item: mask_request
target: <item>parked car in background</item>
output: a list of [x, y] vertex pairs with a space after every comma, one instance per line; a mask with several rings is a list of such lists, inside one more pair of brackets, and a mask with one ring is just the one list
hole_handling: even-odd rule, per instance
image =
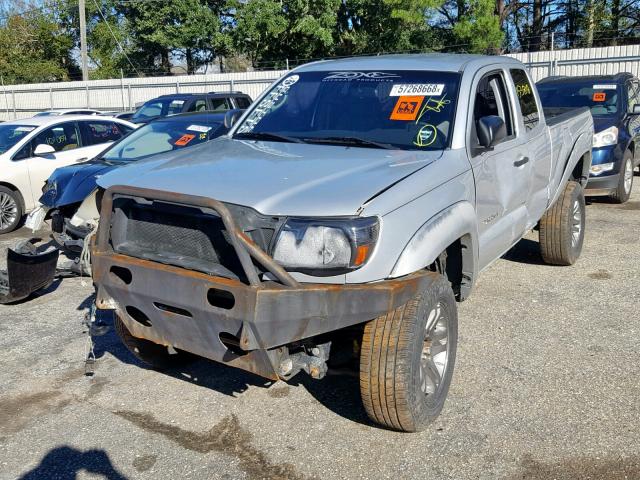
[[[228, 115], [240, 115], [242, 111], [222, 113], [191, 113], [159, 118], [139, 128], [89, 161], [76, 165], [71, 165], [56, 169], [46, 182], [39, 200], [46, 212], [46, 218], [51, 218], [54, 237], [60, 245], [72, 250], [82, 248], [82, 240], [95, 225], [97, 215], [95, 191], [97, 178], [119, 167], [160, 154], [176, 150], [182, 150], [206, 142], [224, 134], [229, 130], [225, 120]], [[87, 208], [82, 208], [83, 202], [89, 197]]]
[[38, 114], [33, 115], [37, 117], [44, 116], [72, 115], [101, 115], [103, 112], [99, 110], [91, 109], [85, 109], [81, 108], [79, 109], [54, 109], [37, 113]]
[[279, 80], [252, 106], [228, 135], [184, 152], [174, 151], [115, 170], [97, 179], [103, 196], [99, 227], [91, 255], [97, 308], [115, 311], [115, 328], [126, 347], [143, 362], [160, 367], [172, 364], [186, 351], [276, 380], [304, 372], [317, 380], [325, 376], [329, 364], [355, 367], [366, 413], [374, 422], [399, 431], [422, 430], [439, 415], [448, 393], [456, 358], [458, 323], [456, 300], [468, 298], [481, 271], [501, 256], [538, 225], [542, 259], [551, 264], [570, 265], [580, 257], [585, 233], [584, 187], [591, 164], [593, 120], [586, 107], [556, 115], [544, 111], [524, 64], [508, 57], [430, 54], [365, 57], [313, 63], [293, 70]]
[[130, 121], [131, 117], [136, 113], [136, 110], [132, 110], [130, 111], [120, 112], [113, 115], [116, 119], [117, 118], [124, 120]]
[[586, 195], [609, 195], [615, 202], [622, 203], [628, 201], [632, 188], [634, 176], [633, 169], [640, 164], [640, 80], [628, 72], [614, 75], [573, 77], [553, 77], [542, 80], [537, 84], [543, 106], [548, 110], [560, 111], [583, 106], [589, 107], [594, 119], [594, 131], [592, 162]]
[[119, 139], [135, 129], [135, 125], [122, 120], [102, 117], [55, 115], [53, 116], [40, 116], [7, 122], [0, 124], [0, 234], [9, 232], [17, 228], [23, 215], [31, 211], [36, 206], [43, 184], [55, 169], [73, 163], [82, 162], [94, 157], [110, 143]]
[[195, 94], [191, 93], [164, 95], [148, 101], [141, 106], [129, 120], [134, 123], [139, 124], [144, 124], [156, 118], [180, 113], [212, 111], [221, 112], [236, 109], [246, 109], [252, 102], [251, 98], [246, 94], [239, 92], [209, 92], [211, 93]]

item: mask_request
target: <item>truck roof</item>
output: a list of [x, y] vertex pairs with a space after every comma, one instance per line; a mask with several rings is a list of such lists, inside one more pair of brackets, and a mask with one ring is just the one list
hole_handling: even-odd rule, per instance
[[296, 72], [333, 70], [340, 69], [351, 70], [360, 69], [364, 70], [379, 69], [416, 70], [427, 70], [453, 72], [460, 72], [469, 67], [480, 68], [486, 65], [493, 65], [497, 63], [506, 64], [513, 64], [522, 67], [522, 63], [510, 57], [490, 55], [453, 54], [433, 53], [424, 54], [402, 54], [355, 57], [342, 59], [318, 61], [304, 65], [296, 69]]

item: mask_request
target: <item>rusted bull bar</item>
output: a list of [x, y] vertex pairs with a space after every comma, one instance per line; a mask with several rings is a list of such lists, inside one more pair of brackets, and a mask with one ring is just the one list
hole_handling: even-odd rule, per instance
[[[336, 285], [299, 283], [238, 228], [228, 208], [220, 202], [208, 198], [115, 185], [106, 191], [102, 203], [100, 225], [93, 251], [93, 277], [97, 290], [97, 308], [114, 309], [134, 336], [187, 351], [274, 379], [286, 349], [278, 347], [372, 319], [403, 304], [434, 280], [434, 276], [428, 272], [410, 275], [402, 279], [365, 284]], [[213, 210], [220, 216], [246, 276], [247, 282], [211, 275], [115, 252], [110, 241], [114, 197], [134, 198]], [[254, 261], [260, 265], [278, 281], [264, 280]]]

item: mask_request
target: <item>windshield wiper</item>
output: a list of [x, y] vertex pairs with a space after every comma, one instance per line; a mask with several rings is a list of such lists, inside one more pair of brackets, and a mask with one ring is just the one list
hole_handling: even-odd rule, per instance
[[302, 139], [296, 137], [292, 137], [284, 135], [267, 132], [240, 132], [242, 133], [237, 133], [232, 137], [235, 139], [259, 140], [272, 141], [276, 141], [292, 143], [303, 143]]
[[310, 143], [331, 144], [352, 146], [365, 147], [370, 147], [382, 149], [396, 149], [392, 144], [377, 142], [370, 140], [363, 139], [358, 137], [345, 136], [343, 137], [318, 137], [304, 138], [304, 142]]

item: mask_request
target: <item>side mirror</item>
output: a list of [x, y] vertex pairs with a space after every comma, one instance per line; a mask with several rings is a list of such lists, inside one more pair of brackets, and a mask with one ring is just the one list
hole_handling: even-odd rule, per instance
[[636, 104], [631, 108], [629, 113], [633, 115], [640, 115], [640, 103], [638, 104]]
[[477, 134], [480, 145], [485, 148], [490, 148], [502, 141], [507, 135], [506, 126], [502, 118], [498, 116], [488, 115], [480, 118], [477, 124]]
[[225, 128], [230, 129], [236, 124], [240, 117], [244, 114], [245, 110], [243, 109], [234, 109], [226, 112], [224, 119], [224, 124]]
[[56, 152], [54, 148], [50, 145], [46, 144], [38, 144], [35, 149], [34, 151], [34, 155], [37, 156], [44, 156], [52, 154]]

